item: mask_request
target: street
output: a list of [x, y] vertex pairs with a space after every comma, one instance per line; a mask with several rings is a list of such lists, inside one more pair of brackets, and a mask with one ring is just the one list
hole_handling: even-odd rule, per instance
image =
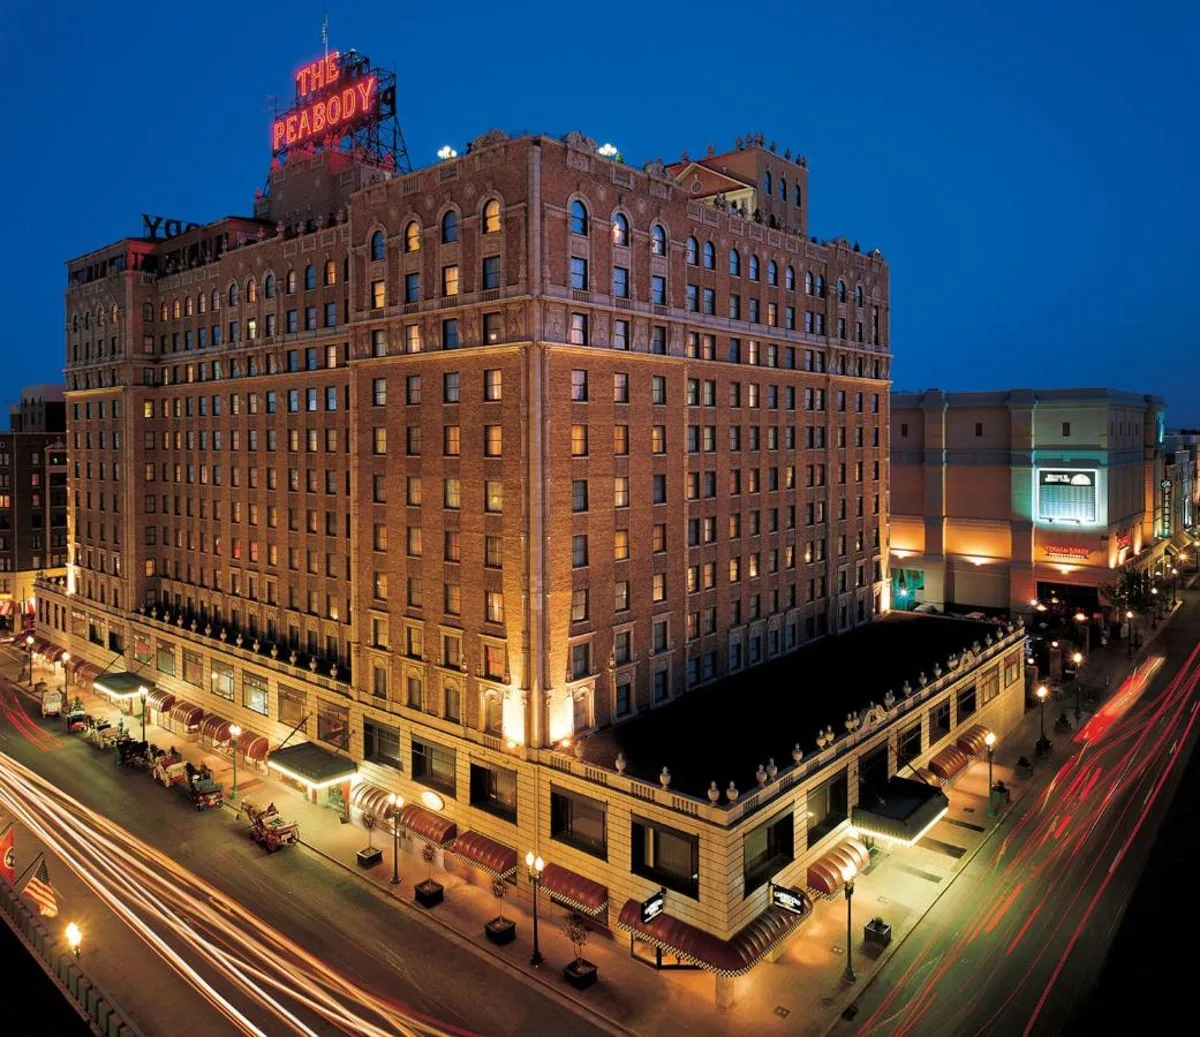
[[[839, 1022], [832, 1032], [871, 1034], [1059, 1033], [1095, 984], [1111, 939], [1136, 884], [1148, 851], [1196, 737], [1197, 685], [1200, 680], [1200, 610], [1190, 592], [1182, 608], [1143, 657], [1138, 670], [1075, 732], [1055, 735], [1052, 755], [1040, 765], [1051, 780], [1021, 799], [965, 869], [853, 1003], [852, 1019]], [[1054, 711], [1072, 710], [1065, 698]]]
[[[300, 846], [269, 856], [246, 837], [246, 825], [229, 810], [197, 812], [183, 799], [153, 784], [147, 774], [115, 768], [113, 757], [66, 733], [60, 721], [43, 721], [31, 701], [5, 681], [0, 751], [11, 759], [0, 771], [0, 803], [50, 848], [72, 858], [71, 869], [139, 934], [188, 986], [189, 994], [180, 996], [177, 981], [158, 984], [149, 970], [142, 981], [160, 997], [179, 996], [180, 1031], [205, 1032], [203, 999], [211, 1008], [210, 1032], [219, 1032], [221, 1018], [242, 1032], [389, 1033], [426, 1032], [590, 1034], [603, 1030], [460, 945], [428, 930], [387, 899]], [[104, 946], [92, 946], [89, 955], [103, 955]]]

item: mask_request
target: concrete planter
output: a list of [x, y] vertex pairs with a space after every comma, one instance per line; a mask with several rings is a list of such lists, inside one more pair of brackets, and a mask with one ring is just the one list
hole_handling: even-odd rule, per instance
[[366, 848], [357, 851], [356, 856], [357, 861], [360, 867], [369, 868], [379, 863], [382, 859], [382, 850], [378, 848]]
[[431, 880], [426, 880], [414, 886], [414, 895], [417, 903], [426, 908], [433, 908], [442, 902], [444, 898], [444, 888], [441, 884]]
[[586, 989], [595, 983], [598, 975], [598, 966], [584, 959], [578, 961], [574, 960], [568, 965], [563, 967], [563, 977], [573, 987], [578, 990]]
[[512, 942], [515, 938], [516, 932], [516, 925], [514, 921], [509, 919], [494, 918], [485, 924], [485, 934], [488, 940], [499, 947]]

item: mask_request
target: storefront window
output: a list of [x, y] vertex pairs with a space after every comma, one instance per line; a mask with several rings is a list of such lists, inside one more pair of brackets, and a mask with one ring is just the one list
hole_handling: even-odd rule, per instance
[[412, 744], [412, 775], [415, 780], [452, 796], [456, 796], [456, 754], [454, 750], [433, 743], [423, 742], [414, 738]]
[[269, 714], [269, 701], [267, 681], [257, 675], [247, 672], [243, 679], [243, 705], [250, 710], [265, 716]]
[[632, 856], [631, 869], [633, 873], [657, 882], [669, 889], [697, 899], [699, 895], [699, 872], [698, 836], [683, 832], [635, 816], [631, 830]]
[[794, 813], [790, 810], [784, 814], [761, 824], [744, 837], [744, 895], [748, 895], [769, 881], [773, 875], [794, 859]]
[[234, 674], [233, 667], [226, 663], [214, 660], [211, 664], [210, 673], [210, 689], [213, 694], [230, 701], [234, 699]]
[[317, 720], [317, 738], [345, 751], [349, 746], [348, 708], [327, 702], [321, 702], [318, 707]]
[[171, 676], [175, 676], [176, 672], [175, 657], [175, 649], [173, 644], [162, 642], [158, 644], [157, 650], [156, 667], [158, 671]]
[[183, 680], [197, 687], [203, 687], [203, 669], [202, 656], [198, 653], [184, 649], [183, 654]]
[[843, 771], [810, 791], [807, 798], [808, 822], [807, 844], [810, 849], [847, 818], [848, 796], [847, 771]]
[[134, 660], [139, 663], [149, 663], [152, 657], [151, 646], [148, 639], [140, 638], [135, 638], [132, 652]]
[[512, 770], [472, 763], [470, 770], [470, 793], [472, 805], [515, 823], [517, 816], [517, 789], [516, 772]]
[[286, 687], [280, 686], [278, 694], [280, 723], [292, 729], [307, 733], [307, 695], [303, 691]]
[[399, 730], [368, 720], [363, 721], [364, 758], [371, 762], [379, 763], [401, 770]]
[[602, 859], [607, 859], [606, 830], [606, 809], [602, 802], [551, 786], [551, 837]]

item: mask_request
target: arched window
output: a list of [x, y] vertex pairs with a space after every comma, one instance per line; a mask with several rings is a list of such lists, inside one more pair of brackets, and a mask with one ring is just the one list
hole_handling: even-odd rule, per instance
[[780, 197], [785, 203], [787, 199], [787, 182], [785, 177], [780, 177]]
[[855, 291], [855, 302], [857, 306], [863, 306], [864, 298], [863, 288], [861, 284], [857, 284]]
[[335, 261], [331, 260], [327, 260], [324, 267], [324, 285], [331, 286], [337, 284], [337, 266]]
[[805, 295], [813, 295], [814, 283], [812, 272], [805, 272]]
[[190, 296], [184, 298], [184, 315], [188, 317], [193, 316], [193, 298]]
[[795, 272], [793, 267], [789, 265], [785, 270], [785, 291], [795, 291]]
[[220, 311], [221, 300], [221, 296], [218, 289], [214, 289], [211, 294], [211, 302], [210, 309], [213, 313]]
[[444, 215], [441, 222], [441, 239], [442, 243], [453, 243], [458, 241], [457, 219], [457, 213], [453, 210], [449, 210]]
[[758, 257], [756, 255], [752, 255], [749, 260], [749, 278], [754, 281], [758, 281], [760, 277], [760, 270]]
[[289, 295], [295, 294], [297, 287], [297, 276], [295, 270], [289, 270], [286, 275], [285, 286], [285, 292]]
[[[168, 305], [165, 301], [160, 304], [160, 320], [165, 322], [168, 318]], [[78, 326], [78, 318], [76, 318], [76, 331]]]
[[252, 277], [246, 284], [246, 299], [247, 303], [254, 303], [258, 301], [258, 296], [257, 283]]
[[800, 184], [795, 184], [793, 190], [793, 203], [795, 207], [801, 207], [802, 196]]
[[765, 174], [764, 186], [765, 184], [765, 193], [769, 196], [771, 195], [773, 188], [772, 174], [769, 170]]
[[767, 278], [769, 286], [778, 286], [778, 270], [777, 263], [773, 260], [768, 261]]
[[691, 236], [687, 238], [686, 247], [686, 262], [690, 265], [698, 265], [699, 261], [699, 246], [696, 238]]
[[572, 234], [587, 236], [589, 231], [589, 218], [587, 209], [583, 202], [577, 199], [570, 204], [570, 230]]
[[377, 261], [385, 259], [385, 235], [381, 230], [377, 230], [372, 235], [370, 241], [370, 257], [372, 261]]
[[485, 205], [483, 211], [483, 234], [499, 233], [502, 229], [501, 218], [501, 207], [499, 201], [491, 198]]
[[182, 312], [181, 301], [175, 298], [172, 302], [172, 319], [179, 319]]
[[707, 269], [715, 269], [715, 247], [711, 241], [705, 241], [703, 253], [704, 259], [703, 265]]
[[264, 292], [265, 298], [270, 299], [274, 297], [275, 293], [275, 278], [273, 274], [268, 274], [264, 281]]
[[655, 224], [651, 230], [651, 251], [652, 255], [663, 256], [666, 254], [666, 233], [661, 225]]
[[239, 303], [239, 298], [240, 294], [238, 286], [236, 283], [231, 283], [228, 289], [228, 302], [230, 307], [236, 307]]
[[629, 243], [630, 231], [628, 219], [622, 213], [617, 213], [613, 216], [612, 227], [612, 232], [613, 244], [620, 246], [627, 247]]
[[196, 299], [197, 312], [201, 314], [205, 313], [207, 310], [207, 303], [208, 301], [206, 293], [200, 292]]
[[[153, 304], [147, 301], [143, 306], [143, 321], [149, 323], [153, 322], [154, 318], [154, 313]], [[77, 318], [76, 320], [76, 331], [77, 329]]]
[[844, 280], [839, 278], [837, 282], [837, 295], [838, 301], [842, 303], [846, 302], [847, 294], [846, 284]]
[[419, 251], [421, 247], [421, 228], [417, 221], [413, 220], [406, 225], [404, 235], [404, 252], [411, 253]]
[[[84, 326], [85, 330], [90, 329], [91, 325], [91, 320], [90, 311], [86, 311], [84, 315]], [[177, 301], [175, 305], [178, 305]]]
[[317, 277], [315, 269], [311, 264], [306, 266], [304, 274], [304, 286], [306, 291], [314, 290], [317, 286]]
[[741, 270], [740, 253], [735, 249], [731, 249], [729, 253], [729, 274], [732, 276], [741, 276]]
[[825, 298], [825, 280], [823, 275], [817, 275], [816, 280], [816, 296], [820, 298]]

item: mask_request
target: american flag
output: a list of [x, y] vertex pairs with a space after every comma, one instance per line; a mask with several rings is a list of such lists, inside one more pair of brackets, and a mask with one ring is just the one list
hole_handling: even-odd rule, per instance
[[24, 886], [22, 892], [32, 900], [38, 907], [40, 914], [46, 917], [55, 917], [58, 913], [55, 894], [49, 880], [44, 854], [38, 857], [37, 865], [32, 874]]

